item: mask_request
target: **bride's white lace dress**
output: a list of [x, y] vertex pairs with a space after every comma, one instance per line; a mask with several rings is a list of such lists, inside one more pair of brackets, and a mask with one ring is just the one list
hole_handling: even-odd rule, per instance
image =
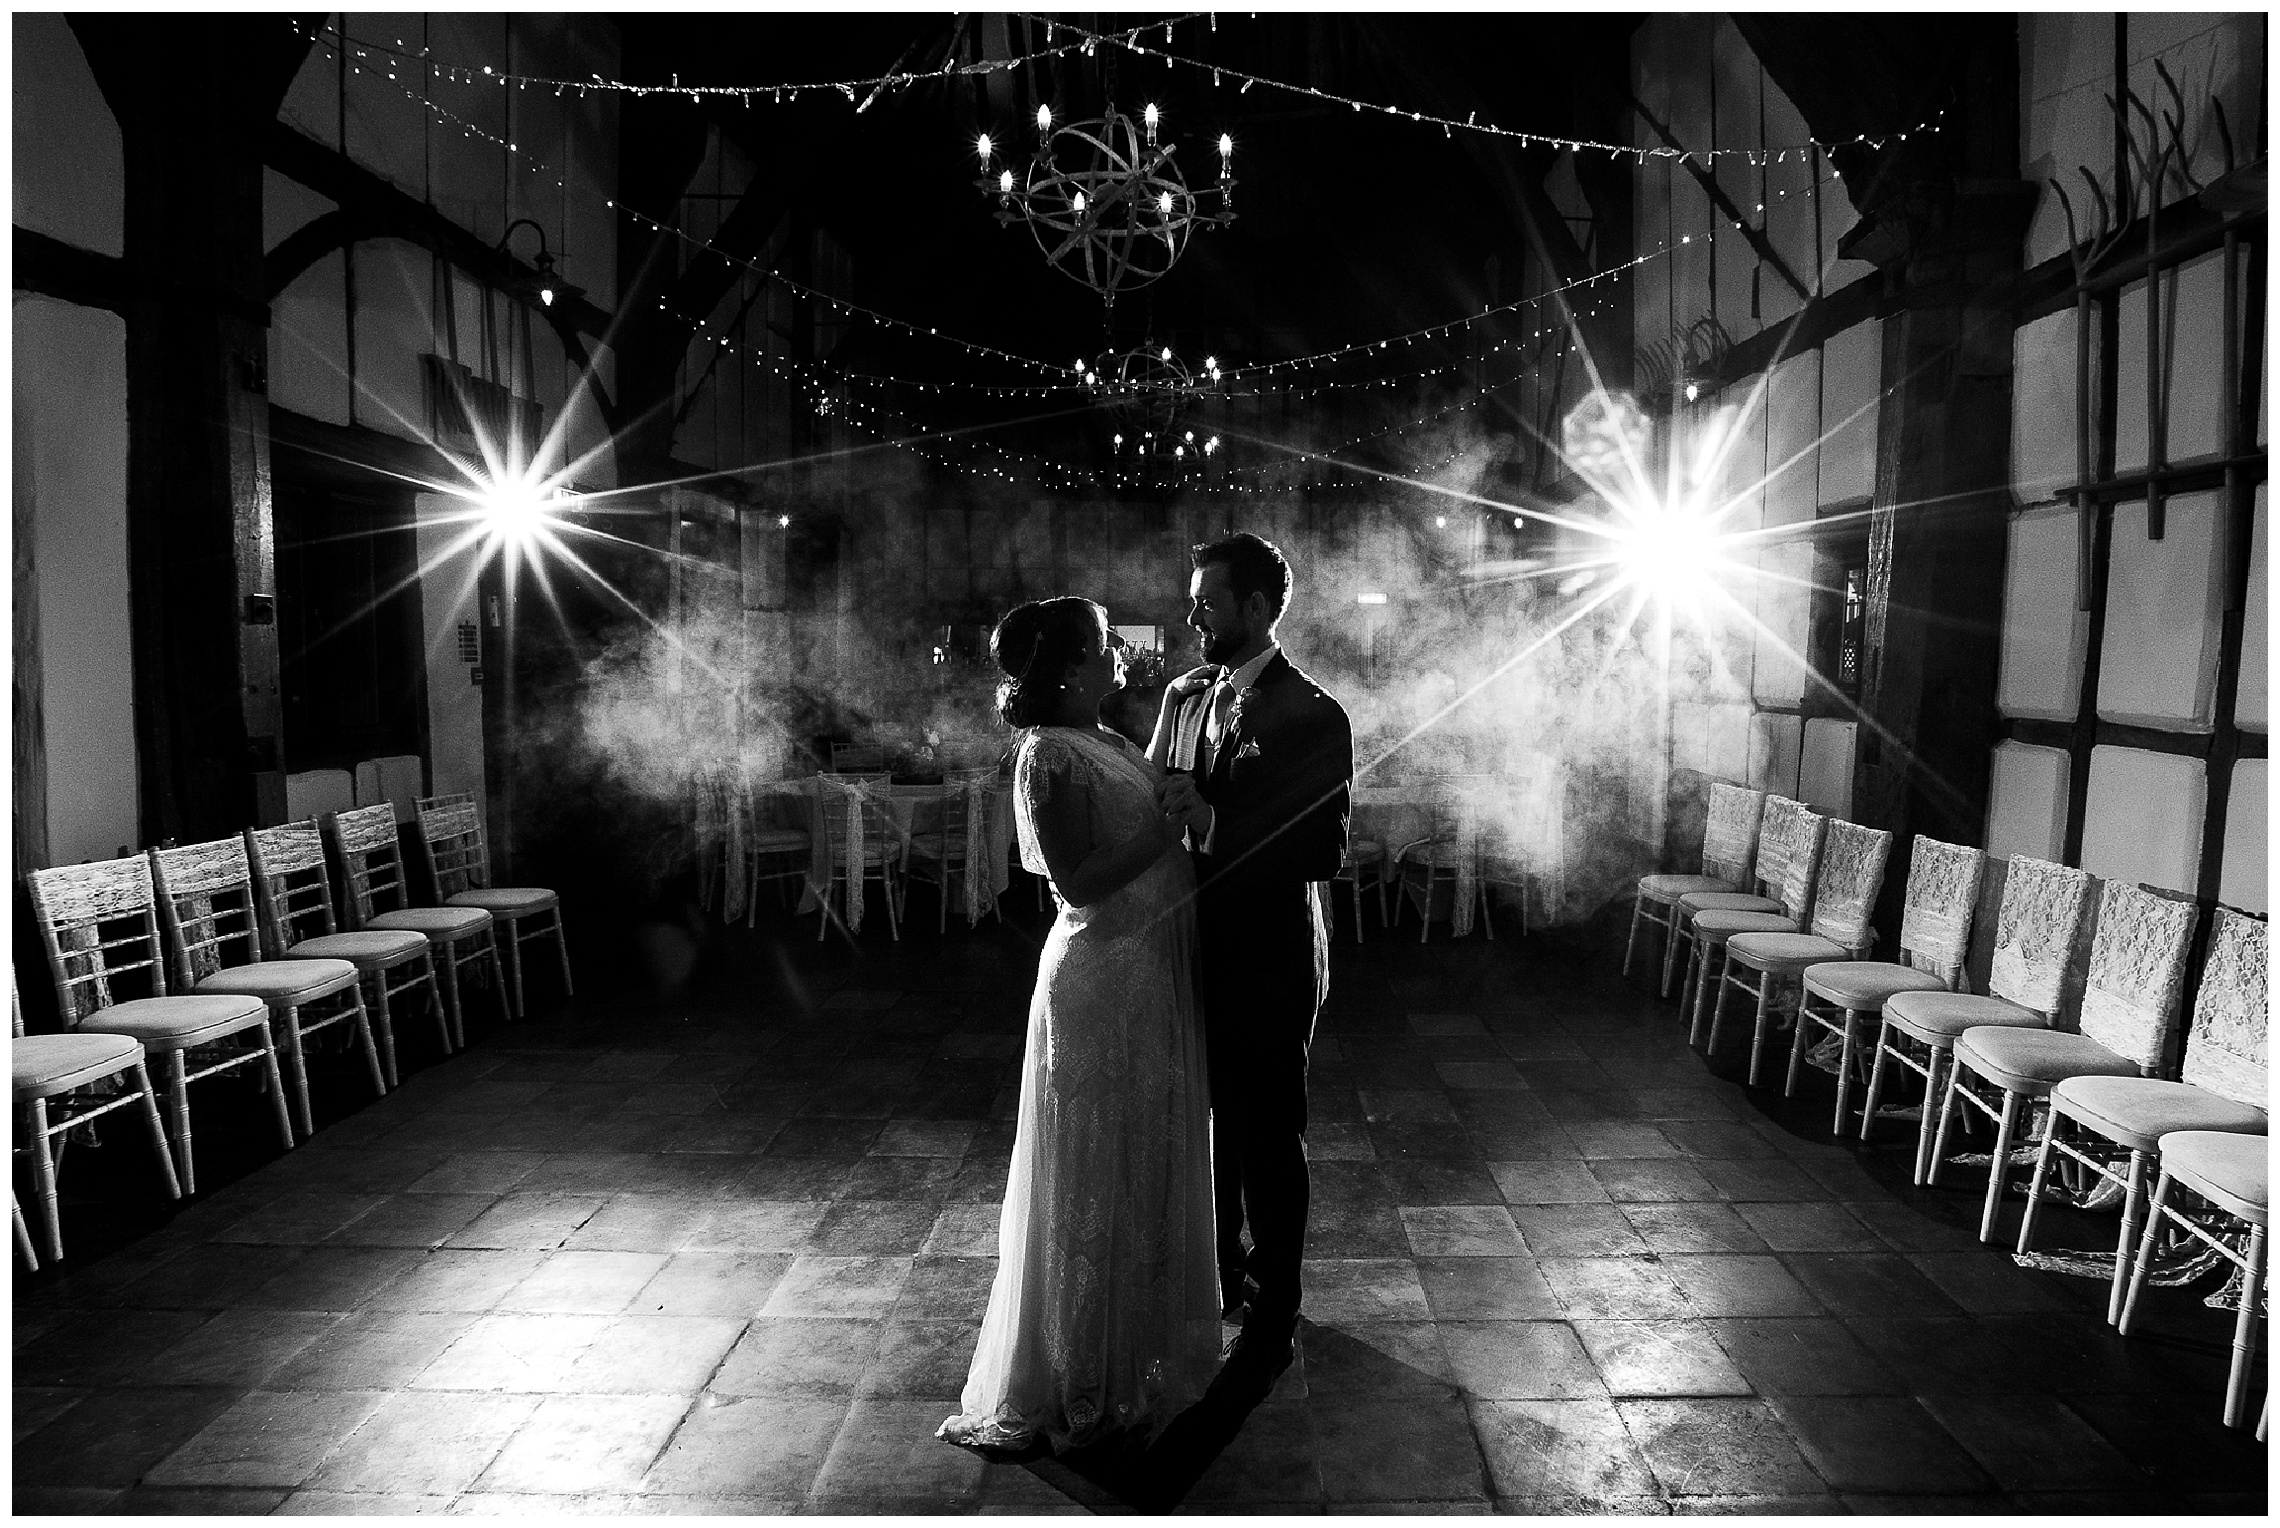
[[[1029, 1018], [1016, 1139], [1001, 1220], [998, 1270], [961, 1405], [939, 1434], [955, 1442], [1017, 1448], [1041, 1436], [1059, 1449], [1121, 1427], [1153, 1432], [1200, 1395], [1218, 1366], [1220, 1337], [1204, 1052], [1191, 988], [1193, 868], [1175, 851], [1118, 891], [1081, 909], [1062, 902], [1042, 952]], [[1048, 781], [1086, 796], [1095, 845], [1127, 840], [1155, 813], [1156, 768], [1125, 741], [1095, 730], [1039, 727], [1023, 739], [1016, 766], [1017, 827], [1024, 866], [1044, 874], [1033, 820]]]

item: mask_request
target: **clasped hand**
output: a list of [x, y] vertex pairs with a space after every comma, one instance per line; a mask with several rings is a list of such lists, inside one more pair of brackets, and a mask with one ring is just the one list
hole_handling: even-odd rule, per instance
[[1186, 773], [1172, 773], [1165, 776], [1156, 789], [1157, 801], [1168, 822], [1175, 828], [1189, 831], [1198, 843], [1209, 835], [1214, 819], [1213, 807], [1203, 798], [1193, 776]]

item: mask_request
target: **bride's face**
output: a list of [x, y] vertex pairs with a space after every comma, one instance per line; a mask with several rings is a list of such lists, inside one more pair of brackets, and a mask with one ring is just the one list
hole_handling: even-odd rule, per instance
[[1103, 619], [1096, 644], [1091, 654], [1079, 662], [1071, 687], [1092, 695], [1104, 697], [1123, 688], [1125, 684], [1124, 659], [1124, 642], [1120, 635]]

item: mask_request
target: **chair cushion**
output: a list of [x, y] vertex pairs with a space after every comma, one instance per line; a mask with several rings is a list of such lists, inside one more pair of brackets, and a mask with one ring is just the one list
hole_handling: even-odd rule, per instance
[[1996, 1026], [1967, 1029], [1955, 1044], [1956, 1063], [2010, 1091], [2038, 1097], [2068, 1078], [2086, 1076], [2137, 1076], [2137, 1066], [2085, 1036], [2040, 1028]]
[[1732, 935], [1746, 933], [1787, 934], [1796, 932], [1796, 922], [1776, 913], [1745, 911], [1711, 911], [1696, 915], [1692, 925], [1696, 938], [1712, 944], [1722, 944]]
[[1447, 842], [1429, 842], [1410, 846], [1400, 854], [1400, 863], [1407, 865], [1420, 865], [1436, 869], [1454, 869], [1462, 863], [1466, 852], [1461, 845]]
[[1344, 862], [1349, 865], [1381, 861], [1385, 850], [1382, 842], [1368, 839], [1349, 839]]
[[429, 943], [424, 934], [409, 930], [368, 928], [364, 930], [319, 936], [294, 943], [286, 952], [287, 960], [320, 959], [343, 960], [366, 969], [384, 968], [417, 958], [428, 950]]
[[170, 1051], [216, 1039], [266, 1022], [267, 1008], [260, 1000], [249, 996], [215, 993], [195, 993], [128, 1000], [105, 1007], [81, 1022], [82, 1031], [130, 1036], [153, 1050]]
[[556, 893], [546, 888], [485, 887], [470, 889], [446, 898], [446, 906], [482, 908], [501, 918], [514, 919], [550, 909], [559, 905]]
[[1889, 997], [1901, 992], [1947, 990], [1940, 978], [1899, 963], [1837, 960], [1815, 964], [1804, 971], [1803, 980], [1807, 991], [1855, 1012], [1879, 1012]]
[[84, 1032], [65, 1035], [39, 1035], [13, 1038], [11, 1045], [13, 1096], [18, 1101], [46, 1097], [116, 1074], [143, 1057], [143, 1046], [132, 1037], [96, 1032]]
[[1703, 875], [1657, 875], [1642, 876], [1637, 883], [1637, 895], [1651, 901], [1665, 903], [1674, 902], [1687, 895], [1735, 891], [1733, 884]]
[[2066, 1079], [2053, 1092], [2053, 1107], [2132, 1151], [2153, 1150], [2163, 1135], [2180, 1131], [2216, 1131], [2261, 1136], [2268, 1130], [2266, 1112], [2186, 1083], [2136, 1076], [2085, 1076]]
[[1729, 891], [1712, 891], [1686, 894], [1680, 900], [1681, 906], [1691, 913], [1710, 911], [1780, 913], [1784, 911], [1783, 904], [1776, 899], [1751, 894]]
[[1732, 935], [1726, 943], [1730, 957], [1735, 963], [1764, 971], [1778, 971], [1797, 975], [1813, 964], [1825, 963], [1848, 952], [1843, 947], [1817, 935], [1792, 932], [1745, 932]]
[[1950, 1047], [1963, 1032], [1974, 1027], [2007, 1026], [2044, 1029], [2048, 1024], [2041, 1015], [2000, 998], [1941, 990], [1910, 990], [1893, 994], [1884, 1005], [1883, 1016], [1906, 1035], [1936, 1049]]
[[419, 933], [436, 942], [449, 943], [484, 932], [492, 926], [493, 919], [487, 911], [470, 907], [420, 907], [398, 909], [376, 915], [367, 921], [367, 928], [378, 930], [404, 930]]
[[2196, 1130], [2173, 1132], [2159, 1141], [2163, 1167], [2177, 1179], [2234, 1214], [2259, 1226], [2268, 1222], [2268, 1143], [2262, 1135]]
[[747, 834], [743, 843], [747, 855], [767, 855], [809, 851], [810, 837], [807, 832], [794, 829], [758, 829]]
[[225, 969], [199, 981], [195, 990], [201, 993], [243, 994], [272, 1004], [303, 1002], [342, 990], [358, 981], [357, 966], [345, 960], [312, 958], [268, 961]]

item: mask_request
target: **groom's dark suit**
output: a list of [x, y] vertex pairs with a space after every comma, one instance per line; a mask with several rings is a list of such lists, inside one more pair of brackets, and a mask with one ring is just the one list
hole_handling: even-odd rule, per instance
[[[1300, 1299], [1300, 1264], [1310, 1193], [1304, 1146], [1307, 1058], [1316, 1013], [1327, 990], [1327, 906], [1316, 885], [1337, 875], [1346, 851], [1352, 759], [1351, 727], [1342, 706], [1278, 652], [1234, 703], [1208, 771], [1191, 753], [1210, 703], [1209, 689], [1182, 704], [1173, 764], [1196, 768], [1199, 791], [1215, 812], [1209, 852], [1195, 854], [1203, 1008], [1211, 1088], [1218, 1253], [1223, 1282], [1238, 1282], [1246, 1270], [1259, 1286], [1253, 1315], [1270, 1323], [1295, 1317]], [[1254, 1247], [1246, 1260], [1239, 1239], [1247, 1219]]]

